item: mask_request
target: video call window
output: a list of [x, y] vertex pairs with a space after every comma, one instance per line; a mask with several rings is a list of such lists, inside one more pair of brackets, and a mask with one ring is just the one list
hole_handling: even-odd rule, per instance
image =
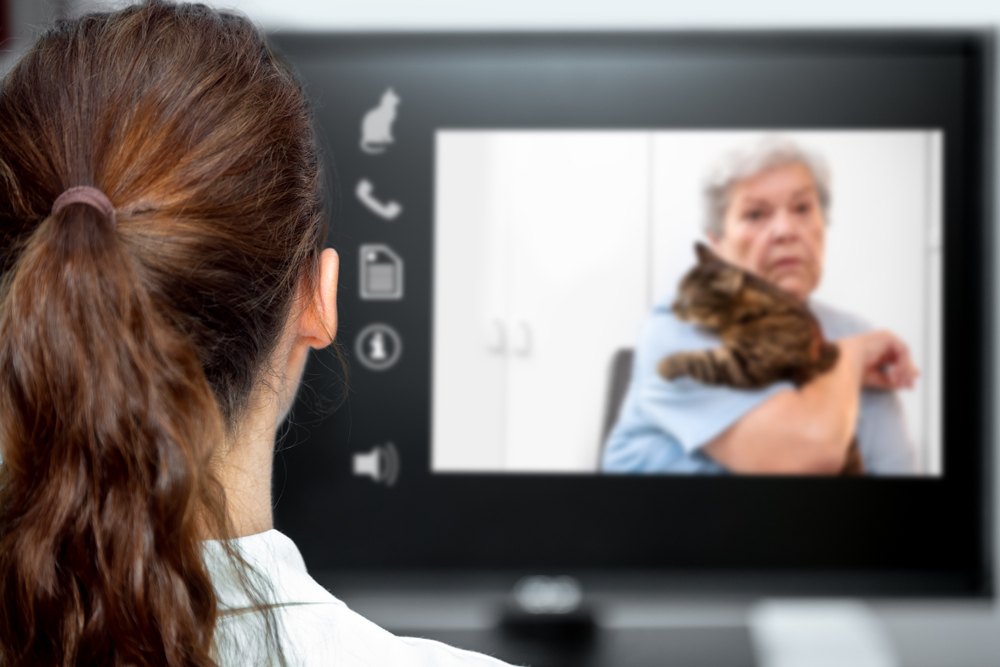
[[[867, 475], [941, 475], [942, 132], [934, 130], [892, 131], [665, 131], [439, 130], [436, 135], [433, 355], [432, 473], [715, 474], [728, 472], [700, 450], [705, 440], [787, 385], [751, 390], [701, 386], [690, 378], [668, 381], [655, 374], [656, 349], [680, 280], [696, 263], [694, 243], [706, 240], [713, 199], [706, 196], [706, 182], [768, 145], [791, 146], [808, 157], [810, 179], [821, 172], [826, 194], [818, 283], [807, 300], [829, 339], [870, 328], [888, 329], [906, 343], [919, 374], [913, 387], [892, 392], [864, 391], [856, 436]], [[711, 335], [685, 333], [679, 338], [704, 347], [711, 343]]]

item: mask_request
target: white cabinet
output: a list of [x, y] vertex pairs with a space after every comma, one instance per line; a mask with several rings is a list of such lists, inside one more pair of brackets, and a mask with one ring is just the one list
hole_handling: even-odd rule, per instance
[[433, 471], [543, 471], [583, 472], [596, 470], [611, 358], [617, 348], [630, 347], [650, 301], [650, 134], [634, 132], [452, 132], [438, 133], [436, 189], [432, 457]]

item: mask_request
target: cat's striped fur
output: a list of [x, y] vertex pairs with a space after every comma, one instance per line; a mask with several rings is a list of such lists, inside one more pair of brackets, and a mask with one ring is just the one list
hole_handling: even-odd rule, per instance
[[[835, 366], [839, 352], [837, 346], [825, 340], [818, 322], [805, 303], [793, 295], [749, 272], [723, 261], [706, 246], [700, 243], [695, 246], [699, 262], [682, 280], [673, 309], [678, 318], [706, 328], [720, 337], [723, 345], [714, 349], [674, 353], [662, 359], [658, 366], [658, 373], [669, 381], [686, 375], [705, 384], [749, 389], [764, 387], [784, 379], [801, 386]], [[864, 468], [855, 437], [848, 450], [842, 475], [861, 475]]]

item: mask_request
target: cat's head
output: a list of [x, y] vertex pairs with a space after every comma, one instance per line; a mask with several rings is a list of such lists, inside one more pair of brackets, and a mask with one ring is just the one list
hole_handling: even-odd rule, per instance
[[694, 248], [699, 262], [682, 278], [673, 309], [678, 318], [719, 331], [734, 324], [746, 324], [764, 316], [803, 312], [807, 308], [799, 299], [756, 275], [723, 260], [703, 243], [697, 243]]
[[399, 103], [400, 99], [398, 95], [394, 91], [392, 88], [388, 88], [383, 94], [381, 101], [383, 105], [395, 107]]

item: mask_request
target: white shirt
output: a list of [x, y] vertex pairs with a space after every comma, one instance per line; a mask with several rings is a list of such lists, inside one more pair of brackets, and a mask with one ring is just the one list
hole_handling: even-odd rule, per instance
[[[273, 590], [267, 593], [266, 599], [273, 600], [281, 644], [289, 667], [507, 667], [506, 663], [480, 654], [451, 647], [432, 640], [397, 637], [352, 611], [309, 576], [300, 552], [290, 538], [275, 530], [234, 540], [244, 558]], [[235, 582], [232, 568], [219, 542], [206, 540], [203, 544], [205, 559], [215, 587], [222, 612], [216, 630], [216, 642], [221, 666], [273, 664], [268, 655], [263, 614], [252, 610], [247, 595]]]

